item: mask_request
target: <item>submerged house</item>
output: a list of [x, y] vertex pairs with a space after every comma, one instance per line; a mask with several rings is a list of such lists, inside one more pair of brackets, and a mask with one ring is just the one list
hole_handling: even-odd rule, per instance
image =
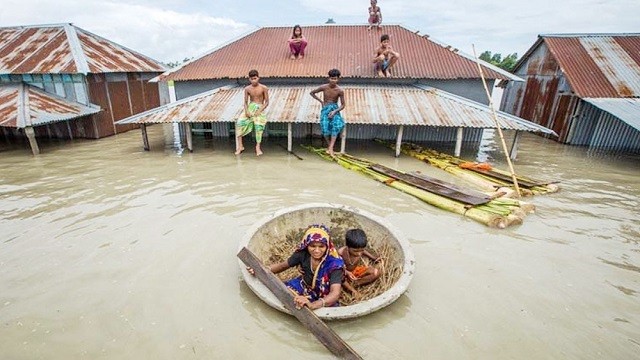
[[0, 134], [6, 138], [26, 135], [35, 154], [39, 152], [37, 137], [62, 138], [100, 138], [136, 128], [132, 125], [118, 126], [116, 121], [158, 106], [162, 103], [157, 83], [148, 81], [167, 69], [162, 64], [141, 54], [70, 24], [55, 24], [53, 25], [6, 27], [0, 29]]
[[[347, 125], [343, 131], [341, 148], [344, 152], [346, 139], [363, 139], [376, 138], [401, 140], [456, 142], [457, 153], [463, 141], [479, 143], [484, 129], [496, 127], [488, 103], [488, 99], [475, 59], [451, 47], [399, 25], [384, 25], [381, 31], [367, 31], [367, 25], [323, 25], [303, 27], [303, 32], [308, 42], [304, 59], [290, 60], [286, 41], [291, 35], [291, 27], [264, 27], [217, 48], [200, 57], [162, 74], [156, 80], [167, 83], [172, 102], [161, 107], [120, 121], [119, 124], [142, 124], [144, 147], [149, 148], [145, 128], [147, 124], [170, 122], [183, 124], [188, 149], [192, 149], [192, 133], [206, 132], [216, 136], [233, 136], [235, 118], [241, 115], [243, 103], [243, 87], [247, 85], [248, 70], [258, 69], [262, 83], [270, 87], [270, 104], [265, 113], [269, 120], [265, 136], [287, 135], [290, 150], [292, 138], [319, 134], [318, 117], [321, 105], [308, 95], [311, 90], [327, 81], [327, 72], [334, 67], [341, 71], [340, 85], [345, 91], [346, 108], [343, 112]], [[372, 60], [382, 34], [389, 34], [394, 49], [400, 53], [400, 58], [389, 78], [377, 78]], [[551, 130], [505, 113], [498, 113], [498, 120], [502, 128], [517, 131], [529, 131], [553, 134]], [[491, 89], [494, 80], [517, 81], [523, 80], [486, 62], [479, 61]]]
[[523, 83], [511, 82], [506, 86], [501, 106], [502, 110], [552, 129], [560, 135], [558, 139], [561, 143], [617, 150], [640, 151], [640, 34], [549, 34], [539, 36], [535, 43], [516, 64], [514, 73], [527, 80]]

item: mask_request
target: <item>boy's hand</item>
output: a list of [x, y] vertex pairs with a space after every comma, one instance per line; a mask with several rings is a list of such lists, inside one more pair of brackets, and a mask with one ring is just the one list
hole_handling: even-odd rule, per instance
[[255, 276], [255, 271], [250, 267], [246, 267], [246, 269], [250, 275], [251, 274], [253, 276]]
[[347, 270], [346, 272], [345, 270], [345, 274], [348, 279], [352, 281], [355, 281], [357, 278], [353, 273]]

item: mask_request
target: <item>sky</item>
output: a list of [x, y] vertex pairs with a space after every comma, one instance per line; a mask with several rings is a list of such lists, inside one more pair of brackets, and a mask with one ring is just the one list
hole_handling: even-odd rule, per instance
[[[70, 23], [155, 59], [167, 63], [195, 57], [263, 26], [321, 25], [331, 18], [338, 24], [367, 24], [369, 0], [207, 0], [3, 0], [0, 9], [0, 26]], [[398, 24], [471, 54], [473, 43], [478, 54], [485, 50], [504, 55], [516, 52], [520, 57], [535, 42], [538, 34], [559, 33], [575, 33], [640, 32], [640, 0], [542, 0], [532, 1], [514, 0], [506, 2], [459, 0], [377, 0], [383, 14], [383, 24]]]

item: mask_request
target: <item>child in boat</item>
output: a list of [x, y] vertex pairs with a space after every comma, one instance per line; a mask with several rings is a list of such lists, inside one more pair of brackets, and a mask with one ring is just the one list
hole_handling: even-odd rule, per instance
[[302, 30], [300, 25], [294, 25], [292, 37], [288, 39], [288, 43], [290, 51], [290, 57], [292, 60], [299, 59], [303, 59], [305, 55], [304, 51], [308, 43], [302, 34]]
[[245, 87], [244, 116], [238, 119], [236, 123], [236, 149], [235, 154], [238, 155], [244, 151], [243, 140], [243, 136], [248, 135], [255, 127], [256, 151], [256, 155], [259, 156], [263, 154], [261, 147], [262, 136], [266, 126], [267, 121], [266, 117], [263, 113], [269, 104], [268, 88], [264, 85], [259, 83], [259, 74], [257, 70], [251, 70], [248, 75], [251, 84]]
[[[311, 96], [322, 104], [320, 116], [320, 123], [322, 135], [328, 138], [328, 142], [327, 153], [334, 158], [334, 146], [338, 135], [342, 130], [344, 126], [344, 120], [339, 112], [345, 108], [344, 91], [337, 85], [341, 74], [338, 69], [333, 69], [328, 72], [328, 84], [323, 85], [310, 92]], [[323, 98], [321, 99], [315, 94], [323, 92]], [[338, 99], [340, 103], [338, 106]]]
[[[305, 306], [312, 310], [318, 309], [327, 306], [338, 306], [338, 301], [344, 276], [344, 262], [337, 252], [329, 236], [329, 229], [323, 225], [312, 225], [305, 232], [301, 241], [294, 253], [286, 261], [271, 265], [269, 268], [275, 275], [292, 267], [299, 267], [301, 275], [285, 282], [285, 285], [295, 292], [294, 302], [298, 308]], [[254, 274], [253, 269], [247, 268], [250, 274]]]
[[371, 6], [368, 9], [369, 16], [368, 21], [369, 24], [368, 29], [369, 31], [373, 26], [377, 26], [378, 30], [381, 26], [382, 18], [381, 11], [379, 6], [377, 6], [377, 0], [371, 0], [370, 3]]
[[375, 56], [373, 60], [379, 77], [389, 77], [391, 68], [398, 60], [400, 56], [399, 52], [394, 51], [390, 45], [390, 39], [388, 33], [381, 36], [380, 42], [380, 46], [376, 49]]
[[371, 254], [366, 248], [368, 243], [366, 233], [360, 229], [351, 229], [346, 232], [345, 237], [346, 246], [341, 247], [338, 251], [345, 263], [345, 280], [343, 285], [356, 299], [360, 297], [360, 293], [354, 288], [359, 286], [372, 283], [379, 278], [381, 271], [375, 266], [367, 266], [364, 261], [363, 257], [373, 261], [374, 265], [379, 263], [383, 260], [378, 256]]

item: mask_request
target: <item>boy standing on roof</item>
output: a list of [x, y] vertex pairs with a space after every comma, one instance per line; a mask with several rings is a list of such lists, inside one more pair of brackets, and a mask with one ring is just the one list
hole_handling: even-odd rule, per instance
[[390, 77], [390, 69], [398, 60], [400, 56], [399, 52], [394, 51], [390, 45], [390, 41], [388, 33], [381, 36], [381, 41], [380, 45], [376, 50], [375, 56], [373, 60], [375, 64], [378, 76], [381, 77]]
[[268, 88], [264, 85], [259, 83], [259, 75], [257, 70], [250, 70], [249, 75], [250, 85], [246, 86], [244, 90], [244, 116], [238, 119], [236, 125], [236, 149], [235, 154], [239, 156], [244, 150], [242, 137], [250, 133], [255, 127], [256, 151], [256, 155], [259, 156], [263, 154], [261, 147], [262, 136], [267, 122], [266, 116], [263, 113], [269, 104]]
[[[344, 91], [337, 85], [340, 75], [339, 69], [333, 69], [328, 72], [328, 84], [323, 85], [310, 92], [311, 96], [322, 104], [320, 116], [320, 125], [323, 136], [329, 137], [327, 152], [330, 156], [334, 157], [334, 146], [338, 135], [342, 130], [344, 126], [344, 120], [339, 112], [345, 108]], [[323, 100], [316, 95], [319, 91], [323, 93]], [[340, 99], [340, 105], [337, 104]]]

